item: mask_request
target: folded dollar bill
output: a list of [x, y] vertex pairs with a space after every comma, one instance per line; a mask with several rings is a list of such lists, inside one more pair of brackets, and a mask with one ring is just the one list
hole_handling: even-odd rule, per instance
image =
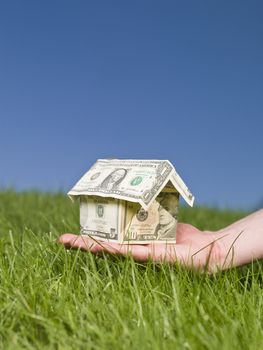
[[176, 230], [180, 194], [191, 207], [194, 202], [194, 197], [176, 171], [172, 164], [167, 160], [131, 160], [109, 159], [99, 159], [84, 175], [68, 193], [71, 198], [80, 200], [80, 218], [81, 234], [85, 234], [100, 240], [134, 244], [146, 244], [152, 242], [176, 242]]

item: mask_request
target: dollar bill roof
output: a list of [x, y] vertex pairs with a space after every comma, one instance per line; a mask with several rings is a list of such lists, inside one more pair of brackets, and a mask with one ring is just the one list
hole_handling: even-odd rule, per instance
[[140, 203], [143, 208], [147, 210], [157, 196], [161, 191], [165, 191], [169, 192], [178, 191], [189, 205], [193, 207], [194, 197], [169, 160], [143, 160], [121, 159], [99, 159], [81, 178], [76, 184], [67, 194], [73, 199], [83, 195], [87, 195], [118, 198], [128, 201]]

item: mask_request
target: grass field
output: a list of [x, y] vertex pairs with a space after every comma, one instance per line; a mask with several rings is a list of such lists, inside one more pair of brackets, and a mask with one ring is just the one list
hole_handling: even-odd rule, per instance
[[[67, 251], [56, 243], [57, 238], [61, 232], [78, 232], [79, 218], [78, 206], [71, 203], [64, 194], [46, 194], [34, 192], [18, 194], [12, 191], [1, 191], [0, 197], [0, 349], [173, 349], [263, 349], [263, 318], [262, 263], [256, 263], [240, 268], [218, 273], [213, 276], [187, 271], [177, 265], [171, 266], [150, 263], [146, 264], [135, 263], [131, 258], [124, 259], [108, 256], [100, 258], [78, 251]], [[215, 230], [247, 214], [243, 212], [220, 211], [206, 208], [181, 208], [180, 221], [191, 223], [203, 229]]]

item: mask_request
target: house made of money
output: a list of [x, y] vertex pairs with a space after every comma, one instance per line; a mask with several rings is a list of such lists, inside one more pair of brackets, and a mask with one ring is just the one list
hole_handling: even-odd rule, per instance
[[97, 240], [110, 241], [121, 243], [130, 243], [145, 244], [151, 242], [176, 242], [176, 232], [180, 194], [191, 207], [194, 202], [194, 197], [176, 171], [173, 165], [167, 160], [131, 160], [109, 159], [99, 159], [84, 175], [68, 193], [73, 200], [80, 199], [80, 231], [82, 235], [88, 235]]

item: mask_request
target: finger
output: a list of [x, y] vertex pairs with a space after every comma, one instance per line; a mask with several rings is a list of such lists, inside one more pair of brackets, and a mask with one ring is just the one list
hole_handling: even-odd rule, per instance
[[111, 254], [125, 256], [130, 255], [137, 261], [144, 262], [150, 259], [150, 252], [149, 245], [124, 244], [121, 244], [109, 242], [101, 242], [101, 244], [97, 247], [98, 251], [103, 251]]
[[189, 254], [189, 247], [181, 244], [164, 244], [162, 243], [141, 245], [131, 244], [124, 244], [100, 242], [100, 245], [94, 245], [90, 250], [94, 252], [104, 251], [111, 254], [127, 256], [125, 255], [131, 255], [136, 261], [143, 262], [150, 260], [157, 262], [175, 263], [177, 261], [182, 264], [187, 265]]
[[116, 243], [99, 241], [93, 238], [85, 236], [78, 235], [67, 233], [60, 236], [59, 241], [62, 244], [67, 248], [79, 249], [87, 251], [92, 251], [90, 252], [95, 253], [105, 252], [116, 255], [122, 255], [124, 256], [129, 254], [133, 256], [135, 260], [140, 261], [144, 261], [148, 260], [149, 256], [149, 250], [147, 245], [125, 245]]
[[156, 262], [162, 262], [173, 263], [177, 261], [185, 265], [187, 264], [187, 256], [189, 257], [187, 246], [180, 244], [162, 244], [164, 243], [142, 245], [130, 244], [122, 244], [110, 242], [104, 242], [96, 240], [90, 237], [72, 234], [67, 233], [62, 235], [58, 241], [68, 248], [79, 249], [91, 252], [95, 254], [102, 252], [111, 253], [109, 254], [125, 256], [130, 255], [137, 261], [144, 262], [150, 259]]
[[91, 243], [90, 240], [88, 236], [85, 236], [77, 235], [69, 233], [65, 233], [59, 237], [59, 243], [63, 244], [66, 248], [80, 249], [85, 250], [87, 251], [91, 249], [92, 245], [96, 244], [96, 243], [93, 239]]
[[158, 244], [152, 244], [150, 247], [150, 255], [153, 261], [160, 262], [164, 262], [172, 264], [173, 263], [178, 262], [184, 265], [186, 265], [187, 261], [187, 252], [190, 250], [186, 246], [182, 244], [177, 244], [162, 243]]
[[176, 239], [177, 245], [179, 242], [179, 244], [187, 240], [188, 239], [192, 239], [192, 237], [200, 233], [200, 230], [193, 226], [189, 224], [182, 223], [178, 223], [177, 226]]

